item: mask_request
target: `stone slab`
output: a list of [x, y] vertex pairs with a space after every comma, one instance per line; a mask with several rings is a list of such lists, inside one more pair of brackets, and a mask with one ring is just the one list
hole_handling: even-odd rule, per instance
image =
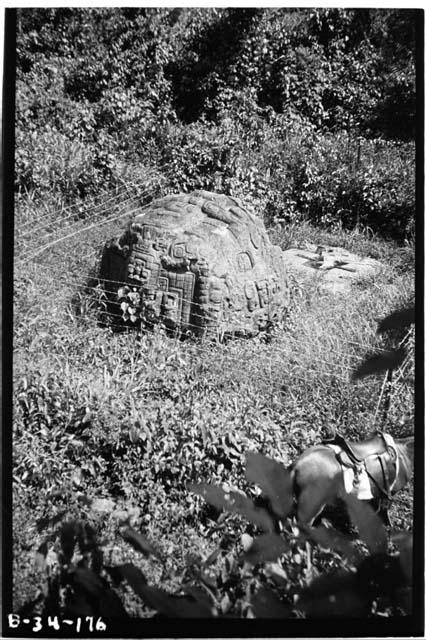
[[363, 258], [340, 247], [324, 246], [318, 246], [306, 243], [305, 248], [294, 248], [288, 249], [283, 252], [284, 259], [288, 272], [301, 281], [312, 278], [318, 278], [321, 287], [334, 293], [349, 293], [352, 284], [363, 277], [374, 276], [382, 266], [380, 262], [371, 258]]

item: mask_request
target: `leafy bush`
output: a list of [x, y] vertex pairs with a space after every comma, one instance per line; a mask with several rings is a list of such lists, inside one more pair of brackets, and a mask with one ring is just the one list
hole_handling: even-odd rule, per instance
[[[216, 117], [221, 108], [229, 106], [221, 91], [226, 87], [232, 90], [251, 89], [258, 97], [260, 106], [270, 105], [279, 114], [290, 106], [315, 125], [333, 129], [347, 128], [366, 134], [383, 132], [389, 136], [413, 137], [415, 84], [414, 79], [414, 31], [415, 13], [408, 11], [391, 11], [338, 9], [296, 10], [271, 9], [266, 10], [215, 10], [202, 16], [195, 9], [183, 35], [178, 57], [169, 64], [178, 112], [185, 121], [195, 121], [205, 114], [208, 118]], [[399, 69], [397, 75], [387, 53], [393, 49], [398, 51]], [[387, 106], [391, 101], [404, 118], [399, 121], [390, 112]], [[404, 94], [390, 90], [397, 76], [399, 85], [405, 87]]]
[[[45, 129], [37, 132], [32, 132], [26, 135], [25, 145], [20, 146], [16, 158], [16, 168], [19, 173], [18, 186], [19, 190], [27, 191], [36, 190], [39, 194], [50, 190], [60, 194], [65, 202], [73, 202], [78, 198], [83, 198], [95, 194], [107, 185], [114, 185], [115, 172], [115, 160], [114, 156], [99, 149], [69, 138], [46, 125]], [[22, 137], [18, 136], [17, 140], [18, 145]]]
[[[305, 219], [324, 225], [366, 226], [401, 240], [413, 229], [414, 201], [414, 151], [412, 143], [400, 144], [388, 138], [412, 139], [415, 111], [414, 28], [416, 13], [399, 11], [329, 9], [307, 10], [257, 9], [77, 9], [18, 11], [16, 191], [36, 195], [39, 202], [51, 191], [70, 202], [74, 198], [84, 198], [118, 182], [124, 167], [140, 164], [162, 172], [171, 190], [212, 189], [241, 197], [269, 220], [298, 221]], [[389, 51], [396, 52], [395, 64], [390, 62]], [[47, 169], [39, 167], [41, 153]]]
[[349, 228], [355, 225], [368, 226], [379, 233], [400, 239], [406, 236], [409, 227], [415, 216], [415, 177], [413, 169], [413, 159], [414, 149], [409, 147], [402, 148], [394, 143], [378, 140], [352, 139], [346, 133], [333, 136], [312, 136], [309, 151], [297, 165], [295, 191], [298, 187], [298, 200], [299, 208], [306, 213], [306, 217], [317, 223], [328, 225], [338, 222]]
[[408, 235], [415, 216], [415, 199], [414, 148], [386, 141], [352, 137], [348, 134], [320, 134], [309, 124], [290, 114], [278, 116], [272, 113], [267, 120], [247, 94], [234, 94], [234, 107], [231, 118], [227, 111], [216, 126], [205, 123], [169, 128], [162, 138], [163, 160], [171, 177], [171, 185], [175, 191], [202, 188], [221, 191], [242, 198], [263, 214], [268, 221], [280, 220], [286, 223], [307, 220], [323, 226], [342, 225], [347, 228], [367, 227], [386, 236], [402, 239]]
[[[280, 517], [283, 488], [277, 464], [258, 454], [248, 457], [246, 476], [261, 487], [269, 501], [269, 510], [259, 506], [240, 491], [223, 490], [210, 484], [193, 484], [188, 487], [202, 496], [216, 509], [230, 510], [248, 519], [255, 531], [267, 531], [254, 537], [245, 532], [241, 537], [242, 552], [229, 553], [222, 543], [205, 557], [195, 553], [187, 557], [187, 568], [180, 581], [161, 551], [145, 536], [130, 526], [133, 513], [117, 509], [113, 500], [81, 498], [88, 510], [85, 520], [67, 520], [50, 533], [37, 552], [39, 570], [46, 572], [42, 590], [33, 602], [23, 605], [26, 613], [38, 607], [42, 615], [126, 617], [124, 581], [144, 604], [144, 615], [151, 615], [155, 611], [167, 617], [199, 618], [220, 616], [292, 618], [297, 617], [392, 615], [410, 614], [411, 608], [412, 546], [409, 534], [393, 536], [397, 547], [389, 550], [384, 526], [368, 505], [348, 495], [346, 502], [352, 521], [359, 529], [362, 546], [356, 540], [329, 527], [298, 527]], [[139, 554], [158, 560], [162, 565], [161, 583], [168, 584], [168, 589], [150, 585], [141, 569], [133, 561], [111, 566], [104, 561], [105, 555], [96, 537], [96, 518], [109, 513], [117, 522], [122, 536]], [[40, 532], [65, 518], [62, 512], [50, 519], [40, 519], [37, 526]], [[280, 523], [280, 533], [274, 532], [274, 518]], [[340, 557], [344, 564], [335, 563]]]
[[[348, 374], [367, 350], [387, 346], [376, 333], [375, 319], [411, 296], [413, 281], [407, 260], [408, 250], [341, 230], [338, 237], [306, 225], [296, 229], [301, 241], [340, 243], [367, 256], [374, 249], [376, 257], [388, 263], [373, 282], [362, 282], [352, 298], [337, 300], [302, 282], [293, 287], [291, 307], [284, 325], [277, 328], [269, 342], [237, 340], [225, 345], [173, 340], [158, 331], [137, 336], [136, 332], [114, 334], [98, 322], [95, 304], [90, 304], [89, 292], [97, 300], [100, 291], [87, 289], [80, 275], [88, 272], [106, 237], [105, 226], [54, 245], [42, 260], [17, 266], [15, 292], [15, 326], [14, 513], [14, 600], [17, 609], [36, 593], [38, 578], [32, 571], [32, 554], [45, 541], [35, 523], [65, 510], [67, 520], [86, 519], [81, 496], [114, 501], [113, 511], [100, 519], [91, 514], [90, 524], [107, 544], [104, 548], [106, 565], [136, 563], [118, 534], [115, 511], [139, 510], [131, 526], [156, 542], [180, 578], [161, 582], [158, 566], [143, 558], [136, 562], [149, 584], [176, 593], [184, 570], [192, 575], [194, 562], [185, 563], [187, 553], [199, 554], [201, 565], [225, 538], [217, 570], [218, 584], [226, 606], [225, 591], [235, 606], [227, 611], [235, 616], [248, 609], [241, 598], [250, 577], [240, 586], [243, 568], [234, 558], [243, 534], [256, 535], [237, 515], [230, 516], [228, 526], [215, 509], [184, 490], [184, 482], [221, 484], [231, 491], [243, 490], [250, 499], [257, 493], [243, 477], [245, 452], [255, 450], [286, 465], [303, 449], [318, 442], [321, 433], [334, 427], [353, 439], [364, 437], [374, 424], [382, 380], [372, 376], [352, 384]], [[413, 415], [412, 382], [406, 384], [387, 419], [393, 434]], [[401, 529], [409, 529], [412, 521], [411, 487], [396, 500], [393, 519]], [[318, 570], [341, 566], [341, 558], [318, 552]], [[306, 557], [302, 547], [301, 560], [289, 560], [292, 585], [296, 585]], [[147, 610], [135, 596], [123, 605], [131, 615], [147, 615]], [[286, 244], [288, 229], [274, 229], [276, 243]], [[117, 236], [123, 224], [118, 220], [106, 233]]]
[[[416, 14], [398, 11], [315, 10], [143, 9], [112, 10], [58, 9], [19, 10], [17, 37], [16, 191], [26, 253], [51, 239], [50, 230], [84, 230], [84, 218], [118, 214], [128, 192], [133, 207], [165, 192], [207, 188], [241, 197], [271, 224], [277, 242], [285, 246], [323, 238], [389, 262], [373, 285], [361, 282], [353, 299], [339, 303], [306, 284], [294, 286], [286, 327], [279, 327], [269, 343], [255, 341], [199, 350], [188, 343], [174, 343], [158, 331], [149, 336], [112, 335], [95, 314], [98, 293], [82, 282], [109, 233], [118, 233], [119, 227], [101, 227], [50, 247], [40, 260], [16, 265], [14, 478], [15, 530], [15, 602], [23, 604], [38, 582], [27, 561], [35, 544], [40, 547], [39, 568], [49, 574], [38, 605], [57, 607], [61, 597], [76, 610], [99, 610], [102, 597], [119, 611], [146, 616], [157, 610], [170, 616], [170, 594], [180, 594], [178, 604], [231, 616], [317, 614], [308, 589], [326, 571], [324, 590], [351, 593], [332, 608], [351, 606], [385, 615], [410, 607], [399, 590], [408, 577], [400, 573], [400, 557], [409, 558], [409, 540], [403, 540], [400, 554], [386, 548], [382, 557], [368, 556], [349, 572], [345, 554], [315, 547], [309, 557], [304, 536], [287, 522], [278, 536], [290, 550], [250, 569], [242, 562], [256, 533], [253, 522], [247, 528], [237, 513], [229, 516], [229, 529], [217, 509], [184, 491], [183, 482], [222, 483], [228, 493], [244, 490], [250, 502], [259, 493], [243, 479], [244, 452], [253, 448], [286, 464], [293, 455], [317, 441], [321, 429], [343, 424], [346, 436], [362, 436], [375, 421], [380, 381], [374, 379], [348, 384], [347, 373], [365, 345], [378, 345], [371, 319], [412, 293], [413, 246], [408, 243], [402, 251], [376, 237], [366, 227], [398, 239], [412, 238], [414, 207], [414, 152], [412, 134], [414, 103], [413, 30]], [[116, 535], [130, 527], [157, 543], [161, 554], [173, 558], [162, 581], [162, 561], [127, 554], [127, 540]], [[388, 421], [398, 430], [402, 416], [413, 416], [409, 384]], [[411, 495], [408, 489], [398, 504], [400, 527], [411, 527]], [[381, 571], [387, 583], [371, 584], [371, 575]], [[128, 531], [126, 536], [148, 549], [149, 544]], [[305, 614], [293, 596], [306, 596]], [[108, 540], [101, 558], [97, 537]], [[41, 523], [47, 519], [49, 532], [45, 541]], [[99, 194], [113, 193], [106, 206]]]

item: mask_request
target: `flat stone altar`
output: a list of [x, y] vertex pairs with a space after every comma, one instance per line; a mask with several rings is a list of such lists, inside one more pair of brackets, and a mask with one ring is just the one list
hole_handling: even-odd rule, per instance
[[334, 293], [346, 293], [350, 291], [353, 283], [364, 277], [373, 276], [382, 266], [380, 262], [371, 258], [363, 258], [342, 248], [325, 246], [318, 246], [306, 243], [306, 248], [295, 248], [287, 249], [283, 253], [288, 272], [293, 274], [296, 279], [304, 279], [317, 278], [321, 287]]

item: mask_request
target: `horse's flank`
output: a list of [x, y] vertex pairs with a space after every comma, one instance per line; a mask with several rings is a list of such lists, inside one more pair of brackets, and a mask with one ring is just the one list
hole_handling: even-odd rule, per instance
[[[333, 450], [326, 445], [322, 444], [311, 447], [305, 451], [295, 462], [292, 469], [294, 491], [297, 504], [297, 517], [300, 522], [311, 524], [321, 512], [325, 506], [333, 504], [345, 491], [342, 468]], [[401, 439], [393, 440], [398, 458], [397, 473], [392, 489], [392, 494], [397, 493], [410, 479], [413, 469], [414, 447], [414, 436]], [[380, 497], [375, 483], [371, 482], [373, 494], [376, 498]]]

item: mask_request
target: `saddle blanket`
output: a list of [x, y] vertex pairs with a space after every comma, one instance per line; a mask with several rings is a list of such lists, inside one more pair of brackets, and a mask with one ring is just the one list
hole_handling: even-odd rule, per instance
[[[348, 467], [344, 465], [340, 465], [342, 470], [345, 489], [348, 494], [353, 493], [359, 500], [369, 500], [373, 499], [370, 483], [365, 467], [365, 463], [364, 463], [358, 467], [358, 484], [354, 486], [355, 476], [354, 467]], [[337, 445], [327, 444], [328, 447], [332, 449], [337, 455], [342, 451], [341, 447]]]

